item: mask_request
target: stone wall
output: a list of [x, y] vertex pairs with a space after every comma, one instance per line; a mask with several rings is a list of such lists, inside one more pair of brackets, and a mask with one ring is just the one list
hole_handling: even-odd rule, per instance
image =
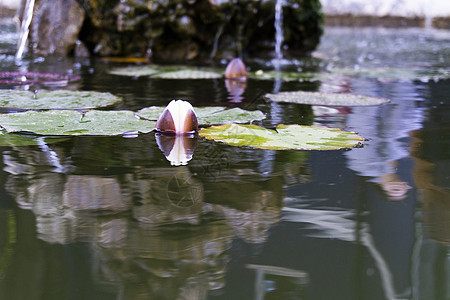
[[[91, 55], [102, 56], [129, 56], [148, 57], [156, 61], [175, 62], [228, 58], [238, 56], [269, 57], [273, 56], [275, 37], [274, 20], [275, 0], [250, 1], [246, 0], [130, 0], [126, 1], [112, 0], [36, 0], [32, 29], [32, 50], [41, 54], [78, 54], [87, 52]], [[323, 18], [319, 0], [284, 0], [283, 13], [284, 44], [283, 48], [285, 52], [302, 53], [314, 50], [318, 44], [322, 33]]]

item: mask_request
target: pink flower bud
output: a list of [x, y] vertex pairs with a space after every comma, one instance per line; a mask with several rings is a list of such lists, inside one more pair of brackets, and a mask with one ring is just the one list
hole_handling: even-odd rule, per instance
[[225, 71], [225, 78], [230, 79], [241, 81], [246, 81], [247, 77], [246, 67], [240, 58], [233, 58], [235, 59], [231, 60], [227, 67]]
[[156, 123], [156, 130], [163, 133], [178, 134], [190, 134], [195, 133], [198, 129], [198, 123], [196, 115], [192, 106], [189, 102], [181, 100], [172, 100], [159, 117]]

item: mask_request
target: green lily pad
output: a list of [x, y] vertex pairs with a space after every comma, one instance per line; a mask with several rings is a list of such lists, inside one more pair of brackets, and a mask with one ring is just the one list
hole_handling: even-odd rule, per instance
[[[257, 120], [261, 120], [265, 118], [265, 114], [258, 110], [254, 111], [249, 111], [238, 108], [227, 109], [224, 107], [194, 107], [195, 112], [198, 120], [198, 124], [201, 125], [222, 124], [229, 123], [248, 123]], [[137, 115], [143, 118], [156, 121], [165, 108], [163, 107], [157, 107], [149, 107], [142, 109], [137, 112]]]
[[153, 78], [170, 79], [213, 79], [222, 78], [223, 74], [219, 71], [213, 69], [203, 68], [196, 68], [185, 66], [166, 66], [148, 65], [143, 66], [134, 66], [119, 68], [114, 69], [109, 72], [111, 74], [125, 76], [138, 77], [149, 76]]
[[170, 79], [216, 79], [224, 77], [221, 73], [210, 71], [191, 69], [185, 69], [187, 70], [182, 70], [167, 72], [159, 73], [154, 75], [153, 78]]
[[199, 132], [200, 136], [235, 146], [249, 146], [254, 148], [276, 150], [333, 150], [360, 146], [364, 138], [352, 132], [348, 132], [338, 129], [297, 125], [278, 125], [275, 130], [268, 129], [254, 125], [224, 124], [226, 125], [214, 126], [207, 128], [202, 128]]
[[263, 80], [272, 80], [279, 79], [283, 81], [318, 81], [321, 79], [321, 75], [318, 73], [293, 72], [287, 72], [267, 71], [259, 70], [255, 72], [249, 72], [248, 77], [252, 79]]
[[[8, 132], [29, 132], [40, 135], [56, 136], [67, 135], [102, 135], [107, 136], [124, 134], [134, 132], [148, 133], [154, 129], [156, 121], [164, 109], [164, 107], [150, 107], [142, 109], [136, 113], [124, 110], [120, 111], [109, 111], [91, 110], [83, 114], [83, 113], [73, 110], [30, 111], [19, 113], [0, 114], [0, 126]], [[199, 107], [195, 109], [198, 118], [199, 124], [204, 125], [234, 122], [248, 123], [254, 120], [261, 120], [266, 116], [260, 111], [247, 111], [239, 108], [227, 109], [224, 107]]]
[[141, 132], [146, 133], [152, 131], [155, 126], [155, 122], [139, 119], [132, 111], [97, 111], [93, 110], [83, 114], [77, 111], [69, 110], [53, 110], [49, 111], [29, 111], [21, 113], [0, 114], [0, 125], [8, 132], [31, 132], [40, 135], [120, 135], [129, 132]]
[[86, 91], [78, 91], [58, 90], [52, 91], [40, 90], [35, 93], [28, 91], [6, 90], [0, 90], [0, 107], [5, 108], [36, 109], [83, 109], [110, 106], [122, 100], [120, 98], [109, 93]]
[[199, 120], [199, 124], [206, 125], [218, 124], [235, 123], [248, 123], [257, 120], [261, 120], [265, 118], [265, 114], [258, 110], [254, 111], [250, 111], [244, 110], [240, 108], [231, 108], [233, 109], [228, 109], [205, 115], [200, 115]]
[[446, 70], [424, 70], [409, 68], [362, 68], [358, 69], [344, 68], [334, 68], [331, 72], [352, 76], [365, 77], [370, 78], [374, 78], [380, 80], [387, 80], [410, 81], [414, 81], [416, 80], [425, 82], [446, 79], [450, 78], [450, 71]]
[[390, 102], [390, 100], [383, 98], [341, 93], [304, 92], [305, 91], [292, 91], [290, 92], [282, 92], [275, 94], [268, 94], [264, 95], [271, 100], [277, 102], [283, 102], [301, 104], [317, 105], [332, 106], [368, 106], [379, 105]]
[[161, 72], [157, 67], [158, 66], [149, 65], [146, 65], [142, 66], [135, 66], [116, 68], [109, 71], [110, 74], [124, 76], [137, 77], [141, 77], [150, 76], [155, 74]]

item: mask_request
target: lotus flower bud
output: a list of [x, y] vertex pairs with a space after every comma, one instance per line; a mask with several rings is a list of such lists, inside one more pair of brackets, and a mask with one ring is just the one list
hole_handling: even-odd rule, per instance
[[185, 165], [191, 160], [197, 143], [197, 139], [195, 136], [179, 135], [172, 135], [156, 134], [156, 141], [158, 146], [172, 165], [176, 166]]
[[198, 129], [198, 123], [196, 115], [192, 106], [189, 102], [181, 100], [172, 100], [159, 117], [156, 123], [155, 129], [163, 133], [178, 134], [190, 134], [195, 133]]
[[227, 67], [225, 71], [225, 78], [230, 79], [241, 81], [246, 81], [247, 77], [247, 73], [246, 68], [244, 64], [240, 58], [233, 58], [235, 59], [231, 60]]

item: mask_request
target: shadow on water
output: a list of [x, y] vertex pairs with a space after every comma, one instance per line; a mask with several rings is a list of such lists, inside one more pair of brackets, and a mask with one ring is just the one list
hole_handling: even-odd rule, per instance
[[[149, 105], [164, 105], [174, 97], [189, 100], [195, 105], [219, 105], [258, 108], [267, 112], [268, 118], [260, 123], [269, 128], [282, 123], [316, 124], [355, 131], [368, 139], [363, 148], [341, 151], [275, 151], [233, 147], [198, 139], [191, 159], [183, 166], [173, 167], [163, 145], [152, 132], [132, 138], [114, 137], [72, 137], [56, 143], [47, 142], [26, 146], [2, 146], [0, 226], [0, 299], [136, 299], [140, 298], [245, 299], [443, 299], [448, 298], [448, 275], [450, 159], [450, 125], [450, 80], [395, 80], [344, 75], [312, 82], [283, 82], [248, 80], [245, 86], [231, 86], [223, 80], [167, 80], [124, 78], [106, 74], [111, 65], [91, 60], [25, 57], [21, 66], [14, 65], [13, 37], [0, 44], [1, 67], [8, 71], [71, 72], [82, 77], [80, 81], [53, 88], [108, 91], [123, 97], [124, 101], [115, 108], [135, 110]], [[333, 69], [338, 64], [353, 68], [397, 62], [396, 67], [409, 67], [420, 57], [420, 68], [448, 68], [448, 36], [440, 32], [407, 31], [368, 29], [357, 33], [341, 28], [327, 31], [317, 52], [317, 66], [308, 65], [312, 60], [293, 60], [287, 68]], [[261, 96], [276, 88], [281, 90], [303, 90], [342, 91], [389, 98], [392, 103], [376, 107], [321, 108], [301, 105], [266, 102]], [[423, 52], [410, 50], [404, 62], [398, 62], [405, 48], [393, 47], [386, 51], [378, 49], [380, 41], [402, 44], [400, 40], [411, 45], [427, 45]], [[4, 88], [30, 89], [34, 86], [0, 86]], [[1, 34], [9, 37], [10, 31], [2, 29]], [[360, 49], [350, 54], [347, 48]]]

